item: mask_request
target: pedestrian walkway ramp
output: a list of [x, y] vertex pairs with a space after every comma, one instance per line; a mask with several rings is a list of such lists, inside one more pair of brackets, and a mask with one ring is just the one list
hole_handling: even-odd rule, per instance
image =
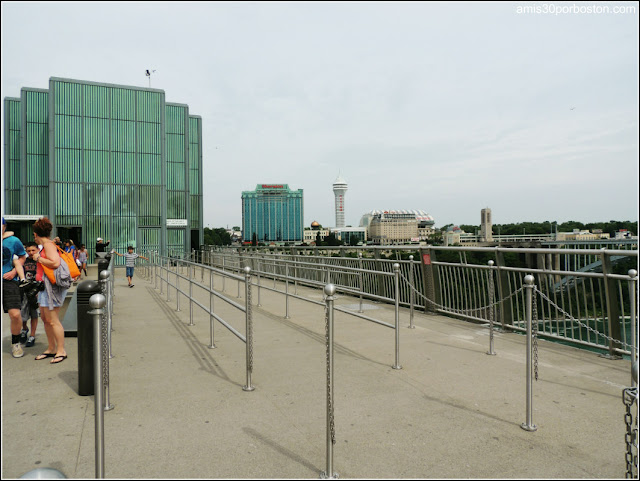
[[[409, 329], [408, 311], [401, 310], [400, 369], [393, 369], [395, 331], [336, 310], [335, 317], [334, 389], [332, 399], [335, 415], [334, 469], [340, 478], [624, 478], [626, 446], [622, 389], [630, 384], [629, 360], [608, 360], [593, 353], [539, 340], [539, 380], [533, 384], [533, 419], [539, 430], [530, 433], [519, 427], [525, 420], [525, 338], [521, 334], [496, 332], [494, 356], [487, 355], [490, 333], [486, 326], [440, 316], [415, 313], [415, 329]], [[253, 391], [245, 392], [245, 347], [229, 330], [214, 326], [215, 349], [209, 348], [209, 315], [195, 307], [190, 327], [188, 303], [182, 298], [180, 311], [176, 311], [175, 293], [170, 300], [149, 282], [138, 278], [134, 288], [127, 288], [124, 273], [116, 272], [111, 358], [109, 371], [110, 397], [114, 409], [104, 413], [106, 478], [317, 478], [325, 468], [327, 379], [325, 317], [323, 306], [291, 298], [290, 319], [285, 319], [283, 295], [263, 290], [260, 307], [253, 306]], [[56, 468], [70, 478], [93, 478], [95, 466], [93, 396], [78, 396], [77, 338], [66, 338], [69, 358], [56, 366], [32, 359], [46, 347], [43, 329], [23, 359], [11, 359], [7, 315], [3, 315], [2, 414], [2, 477], [17, 477], [37, 467]], [[216, 301], [216, 313], [244, 333], [244, 314], [225, 303]], [[393, 306], [372, 303], [366, 314], [393, 323]], [[338, 298], [335, 305], [354, 310], [358, 300], [344, 296]], [[299, 295], [318, 300], [322, 293], [299, 286]], [[234, 285], [228, 281], [225, 294], [231, 298], [238, 296]]]

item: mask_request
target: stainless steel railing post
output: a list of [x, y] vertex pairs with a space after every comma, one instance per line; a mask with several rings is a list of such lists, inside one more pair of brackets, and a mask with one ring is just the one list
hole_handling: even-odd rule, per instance
[[289, 272], [288, 265], [289, 264], [285, 263], [285, 315], [284, 319], [290, 319], [289, 312]]
[[410, 302], [410, 324], [408, 327], [415, 330], [414, 322], [413, 324], [414, 314], [415, 295], [414, 292], [414, 263], [413, 265], [414, 256], [410, 254], [409, 259], [409, 267], [410, 265], [409, 274], [409, 280]]
[[193, 264], [190, 263], [189, 266], [188, 274], [189, 280], [189, 315], [190, 319], [189, 326], [194, 326], [193, 315], [193, 299], [192, 295], [193, 277]]
[[260, 260], [258, 257], [257, 261], [257, 265], [258, 269], [257, 274], [257, 293], [258, 297], [257, 302], [257, 307], [261, 307], [260, 294], [261, 290], [260, 283], [260, 268], [261, 268], [260, 264]]
[[400, 266], [398, 263], [394, 263], [393, 266], [394, 275], [395, 293], [395, 364], [391, 367], [396, 370], [403, 369], [399, 362], [399, 337], [400, 333], [399, 324], [399, 298], [400, 294], [399, 283]]
[[[362, 296], [363, 290], [363, 273], [359, 272], [359, 288], [360, 292], [359, 299], [359, 313], [363, 313], [363, 294]], [[362, 271], [363, 266], [362, 261], [362, 253], [358, 251], [358, 268]]]
[[253, 343], [252, 320], [251, 289], [251, 268], [247, 266], [244, 268], [245, 276], [245, 313], [246, 345], [246, 385], [242, 387], [244, 391], [252, 391], [256, 388], [251, 383], [251, 379], [253, 359]]
[[493, 259], [488, 261], [489, 269], [488, 273], [489, 307], [490, 328], [489, 343], [489, 351], [486, 353], [489, 355], [496, 355], [494, 348], [494, 332], [495, 312], [494, 301], [495, 293], [494, 278], [493, 269], [494, 263]]
[[180, 264], [180, 260], [176, 260], [175, 284], [176, 294], [176, 311], [180, 311], [180, 297], [179, 284], [180, 286], [179, 280]]
[[222, 256], [222, 268], [223, 272], [222, 279], [222, 292], [226, 291], [225, 290], [225, 279], [226, 275], [224, 274], [225, 268], [225, 258], [226, 257]]
[[94, 345], [94, 404], [95, 426], [95, 478], [105, 478], [104, 459], [104, 424], [103, 397], [102, 348], [102, 339], [101, 318], [104, 313], [103, 307], [105, 306], [106, 300], [105, 296], [101, 294], [93, 294], [89, 300], [89, 304], [92, 309], [89, 313], [93, 316], [94, 323], [93, 327]]
[[216, 347], [214, 343], [214, 298], [214, 278], [213, 269], [210, 272], [209, 286], [210, 298], [210, 345], [208, 346], [211, 350]]
[[335, 443], [334, 416], [334, 405], [333, 401], [334, 397], [333, 381], [334, 367], [333, 363], [334, 357], [334, 333], [333, 329], [334, 321], [334, 303], [336, 290], [336, 286], [332, 284], [327, 284], [324, 288], [326, 307], [326, 368], [327, 375], [326, 408], [326, 470], [320, 474], [320, 478], [325, 479], [338, 479], [338, 474], [333, 471], [333, 447]]
[[630, 317], [631, 337], [631, 365], [632, 375], [631, 373], [632, 382], [631, 387], [637, 387], [637, 377], [634, 373], [634, 368], [637, 375], [638, 369], [637, 349], [636, 340], [636, 284], [638, 272], [634, 269], [628, 270], [629, 280]]
[[166, 278], [167, 298], [167, 302], [171, 301], [170, 300], [170, 286], [169, 282], [170, 264], [170, 258], [167, 258], [167, 265]]
[[524, 279], [526, 294], [526, 309], [525, 313], [526, 321], [526, 422], [521, 424], [521, 428], [527, 431], [537, 431], [537, 426], [532, 423], [532, 336], [532, 301], [535, 278], [531, 275], [527, 275]]

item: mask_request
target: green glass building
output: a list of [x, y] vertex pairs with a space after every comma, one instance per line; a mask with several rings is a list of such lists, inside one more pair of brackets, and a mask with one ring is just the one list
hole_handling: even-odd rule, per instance
[[290, 190], [287, 184], [258, 184], [255, 191], [242, 191], [242, 223], [243, 241], [251, 242], [255, 233], [259, 242], [282, 242], [287, 243], [302, 242], [304, 237], [303, 230], [303, 190], [299, 189], [295, 191]]
[[138, 251], [157, 250], [164, 254], [179, 254], [200, 246], [203, 241], [202, 152], [202, 118], [190, 114], [188, 105], [165, 102], [164, 90], [90, 82], [51, 77], [48, 90], [22, 87], [20, 98], [5, 98], [5, 183], [5, 199], [4, 212], [8, 225], [25, 242], [32, 238], [30, 227], [34, 220], [45, 214], [53, 222], [55, 233], [63, 240], [70, 238], [78, 245], [85, 243], [92, 262], [97, 237], [112, 241], [110, 247], [123, 253], [130, 244]]

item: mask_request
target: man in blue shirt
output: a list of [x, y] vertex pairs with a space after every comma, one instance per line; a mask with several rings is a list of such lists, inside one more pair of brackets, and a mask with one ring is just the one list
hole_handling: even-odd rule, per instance
[[21, 357], [25, 354], [20, 343], [20, 333], [22, 325], [20, 310], [21, 308], [21, 294], [19, 284], [19, 279], [14, 264], [14, 255], [18, 257], [17, 261], [22, 265], [26, 259], [26, 254], [22, 242], [10, 231], [6, 232], [6, 225], [4, 217], [2, 219], [2, 285], [3, 307], [4, 312], [8, 313], [11, 321], [12, 349], [12, 353], [13, 357]]

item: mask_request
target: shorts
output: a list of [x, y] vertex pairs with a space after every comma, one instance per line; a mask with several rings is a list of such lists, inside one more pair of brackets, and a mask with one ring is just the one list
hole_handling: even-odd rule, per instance
[[21, 309], [21, 316], [23, 321], [27, 321], [31, 319], [37, 319], [39, 313], [37, 307], [31, 307], [28, 300], [25, 295], [23, 297]]
[[3, 311], [7, 314], [9, 310], [16, 309], [20, 309], [22, 296], [21, 295], [18, 281], [8, 281], [2, 278], [2, 295]]
[[52, 308], [61, 307], [64, 300], [66, 296], [66, 290], [63, 291], [61, 297], [63, 302], [59, 303], [51, 300], [48, 295], [46, 288], [38, 294], [38, 302], [41, 308], [47, 307]]
[[134, 267], [131, 267], [127, 266], [126, 269], [126, 277], [133, 277]]

